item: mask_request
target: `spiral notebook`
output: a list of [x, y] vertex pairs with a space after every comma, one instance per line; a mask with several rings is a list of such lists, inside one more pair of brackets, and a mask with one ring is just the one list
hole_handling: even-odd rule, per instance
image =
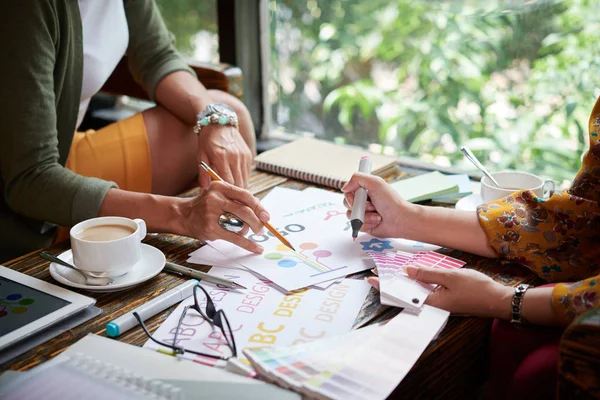
[[240, 399], [255, 400], [271, 399], [286, 400], [301, 400], [299, 395], [255, 379], [252, 379], [219, 369], [206, 366], [187, 360], [155, 352], [104, 337], [89, 334], [56, 357], [33, 368], [26, 372], [7, 371], [0, 375], [0, 399], [89, 400], [144, 399], [179, 400], [202, 399], [236, 400]]
[[128, 399], [135, 400], [153, 399], [158, 400], [183, 400], [181, 389], [170, 384], [157, 380], [147, 378], [116, 366], [78, 353], [72, 356], [53, 360], [29, 372], [18, 375], [0, 389], [0, 397], [7, 399], [49, 399], [74, 400], [89, 397], [98, 400]]
[[266, 171], [308, 182], [339, 189], [349, 180], [353, 173], [357, 171], [361, 157], [369, 155], [371, 159], [372, 169], [372, 174], [384, 176], [396, 169], [397, 161], [395, 157], [371, 153], [364, 150], [311, 138], [303, 138], [260, 154], [255, 158], [257, 168]]

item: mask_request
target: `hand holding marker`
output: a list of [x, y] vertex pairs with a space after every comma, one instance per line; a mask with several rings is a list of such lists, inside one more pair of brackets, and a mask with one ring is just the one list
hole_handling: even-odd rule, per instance
[[[355, 192], [355, 194], [351, 214], [350, 221], [352, 229], [352, 235], [353, 239], [355, 241], [364, 222], [367, 197], [367, 190], [361, 187]], [[360, 161], [359, 166], [359, 172], [370, 174], [371, 172], [371, 162], [368, 156], [363, 156]]]

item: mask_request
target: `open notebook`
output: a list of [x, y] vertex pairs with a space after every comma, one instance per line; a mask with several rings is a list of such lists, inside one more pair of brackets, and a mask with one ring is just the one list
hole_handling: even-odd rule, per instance
[[311, 138], [303, 138], [257, 155], [255, 161], [258, 169], [334, 188], [341, 188], [358, 169], [360, 158], [366, 155], [370, 155], [372, 167], [372, 174], [379, 175], [384, 175], [396, 168], [396, 158], [394, 157], [370, 153], [366, 151]]

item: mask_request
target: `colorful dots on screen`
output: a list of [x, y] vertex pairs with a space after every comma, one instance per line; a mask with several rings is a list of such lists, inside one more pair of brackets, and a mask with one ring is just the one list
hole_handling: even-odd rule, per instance
[[14, 293], [0, 299], [0, 318], [5, 317], [10, 314], [22, 314], [28, 311], [28, 306], [34, 304], [35, 300], [31, 298], [24, 298], [20, 293]]

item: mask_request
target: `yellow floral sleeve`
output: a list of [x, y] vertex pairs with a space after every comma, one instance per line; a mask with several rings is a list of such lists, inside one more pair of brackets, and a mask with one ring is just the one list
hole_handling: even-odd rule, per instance
[[569, 282], [556, 285], [553, 291], [553, 304], [559, 315], [566, 321], [591, 308], [600, 308], [600, 290], [597, 285], [600, 272], [600, 145], [598, 138], [600, 127], [600, 97], [596, 102], [589, 123], [590, 148], [584, 157], [581, 169], [569, 190], [555, 194], [545, 201], [537, 197], [530, 191], [520, 191], [491, 203], [479, 206], [477, 211], [480, 223], [487, 235], [491, 246], [500, 256], [523, 264], [535, 272], [542, 278], [550, 282]]
[[566, 323], [578, 315], [593, 308], [600, 308], [600, 289], [598, 286], [600, 283], [600, 275], [570, 284], [561, 283], [556, 285], [553, 290], [553, 305], [559, 316], [561, 316]]

